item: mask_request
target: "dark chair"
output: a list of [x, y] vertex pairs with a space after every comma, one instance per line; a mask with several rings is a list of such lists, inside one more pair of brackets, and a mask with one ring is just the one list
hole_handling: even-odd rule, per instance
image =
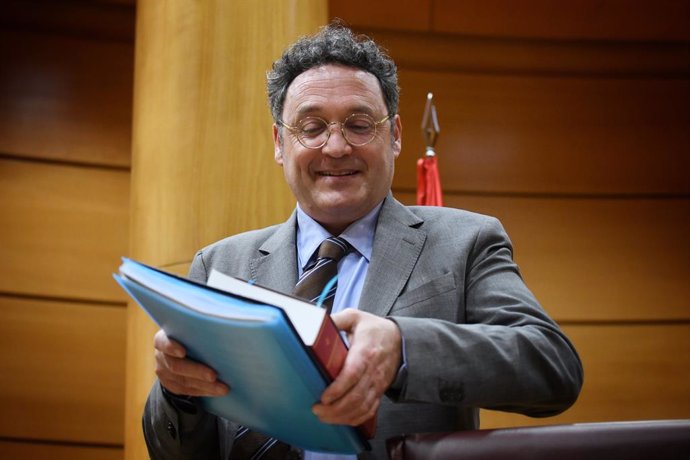
[[391, 460], [440, 460], [451, 459], [474, 460], [522, 460], [526, 459], [587, 460], [638, 460], [675, 459], [690, 460], [690, 420], [666, 420], [658, 421], [611, 422], [479, 430], [447, 433], [414, 434], [388, 439], [388, 452]]

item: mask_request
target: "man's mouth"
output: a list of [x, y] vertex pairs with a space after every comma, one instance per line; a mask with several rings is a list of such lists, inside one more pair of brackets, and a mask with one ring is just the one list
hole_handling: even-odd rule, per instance
[[320, 176], [335, 177], [341, 177], [354, 175], [358, 172], [351, 170], [345, 170], [343, 171], [321, 171], [318, 173]]

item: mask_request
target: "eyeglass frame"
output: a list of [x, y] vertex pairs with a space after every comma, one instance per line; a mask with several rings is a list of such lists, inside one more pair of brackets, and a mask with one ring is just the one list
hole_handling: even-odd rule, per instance
[[[343, 121], [335, 121], [329, 122], [321, 117], [311, 116], [306, 117], [298, 121], [298, 124], [302, 124], [305, 120], [312, 119], [322, 121], [326, 126], [327, 135], [324, 141], [318, 146], [311, 147], [304, 144], [299, 134], [301, 129], [297, 126], [292, 126], [286, 123], [282, 120], [277, 120], [277, 124], [286, 128], [295, 136], [300, 144], [305, 148], [314, 150], [319, 149], [325, 146], [330, 138], [331, 134], [330, 126], [339, 124], [342, 136], [349, 145], [353, 147], [361, 147], [369, 144], [375, 140], [378, 130], [378, 126], [391, 119], [396, 115], [387, 114], [387, 115], [379, 121], [375, 121], [371, 115], [364, 113], [356, 113], [349, 114]], [[369, 118], [373, 123], [374, 131], [370, 140], [361, 144], [353, 144], [348, 138], [344, 126], [347, 121], [356, 116], [363, 116]]]

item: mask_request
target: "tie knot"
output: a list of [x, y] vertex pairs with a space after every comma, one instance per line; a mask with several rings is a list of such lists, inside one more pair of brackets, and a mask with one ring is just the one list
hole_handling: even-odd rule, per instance
[[347, 241], [338, 237], [329, 237], [323, 241], [319, 247], [317, 259], [328, 258], [337, 262], [348, 253], [351, 247]]

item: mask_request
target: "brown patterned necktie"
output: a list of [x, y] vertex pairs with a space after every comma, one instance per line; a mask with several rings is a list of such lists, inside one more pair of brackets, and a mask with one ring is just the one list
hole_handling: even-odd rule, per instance
[[[350, 251], [351, 247], [344, 239], [337, 237], [329, 237], [323, 241], [319, 247], [316, 260], [306, 267], [303, 273], [297, 283], [293, 292], [295, 296], [300, 297], [312, 302], [316, 302], [321, 295], [327, 283], [337, 275], [337, 266], [339, 261]], [[323, 305], [330, 313], [335, 295], [337, 283], [334, 283], [324, 297]]]
[[252, 431], [245, 427], [240, 427], [235, 436], [229, 460], [283, 460], [300, 457], [296, 451], [292, 450], [289, 445], [275, 439], [262, 434], [258, 432]]
[[[321, 295], [327, 283], [337, 275], [337, 264], [352, 248], [344, 239], [337, 237], [329, 237], [322, 242], [318, 250], [317, 258], [305, 268], [293, 291], [293, 295], [300, 297], [315, 303]], [[287, 444], [257, 432], [252, 431], [245, 427], [240, 427], [236, 434], [230, 457], [230, 460], [276, 460], [289, 458], [296, 453]], [[330, 313], [338, 283], [334, 283], [325, 295], [322, 305]]]

